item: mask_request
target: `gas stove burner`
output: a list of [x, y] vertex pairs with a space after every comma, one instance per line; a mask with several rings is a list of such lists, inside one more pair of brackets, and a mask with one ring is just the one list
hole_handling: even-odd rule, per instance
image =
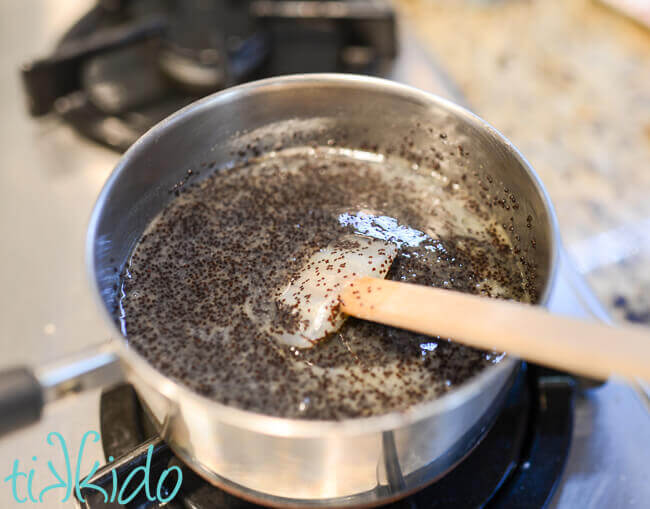
[[[534, 366], [523, 365], [506, 397], [505, 403], [494, 424], [478, 445], [470, 444], [473, 449], [459, 464], [439, 480], [408, 497], [387, 506], [394, 509], [439, 508], [542, 508], [547, 506], [561, 477], [569, 450], [573, 423], [575, 384], [572, 378]], [[166, 508], [179, 509], [225, 508], [252, 509], [260, 507], [237, 497], [207, 483], [179, 460], [156, 434], [153, 425], [140, 405], [134, 390], [127, 384], [102, 393], [100, 408], [101, 432], [105, 457], [118, 458], [98, 471], [89, 482], [110, 491], [113, 481], [111, 470], [115, 470], [120, 486], [135, 467], [145, 465], [148, 447], [152, 446], [151, 479], [158, 479], [162, 471], [174, 465], [183, 470], [183, 486]], [[85, 501], [81, 506], [85, 508], [110, 507], [97, 490], [82, 490]], [[136, 497], [126, 508], [158, 508], [156, 504], [148, 501], [141, 492], [142, 498]]]
[[83, 135], [117, 150], [124, 151], [147, 129], [173, 112], [202, 96], [245, 81], [284, 74], [319, 72], [347, 72], [383, 74], [397, 54], [395, 15], [387, 0], [309, 1], [239, 0], [99, 0], [96, 6], [78, 21], [65, 35], [52, 55], [22, 66], [22, 76], [31, 114], [37, 116], [55, 112]]

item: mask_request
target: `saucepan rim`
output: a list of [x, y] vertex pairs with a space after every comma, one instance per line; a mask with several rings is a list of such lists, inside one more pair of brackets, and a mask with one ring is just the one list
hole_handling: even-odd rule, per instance
[[351, 74], [301, 74], [270, 78], [239, 85], [203, 98], [183, 108], [155, 125], [134, 143], [122, 157], [104, 185], [95, 204], [88, 227], [86, 242], [86, 264], [95, 299], [102, 311], [102, 315], [112, 330], [111, 341], [127, 369], [134, 372], [151, 387], [173, 401], [203, 406], [204, 412], [219, 422], [269, 435], [285, 437], [320, 437], [333, 434], [360, 435], [405, 427], [423, 419], [447, 412], [480, 395], [483, 387], [506, 372], [512, 371], [519, 361], [516, 357], [507, 356], [500, 362], [483, 370], [477, 375], [439, 398], [417, 404], [404, 411], [395, 411], [376, 416], [333, 420], [310, 420], [276, 417], [225, 405], [197, 393], [168, 377], [156, 369], [141, 355], [129, 347], [102, 300], [95, 270], [96, 236], [104, 205], [113, 191], [114, 186], [124, 172], [130, 171], [130, 162], [138, 155], [149, 150], [155, 150], [155, 143], [164, 132], [179, 122], [207, 110], [214, 109], [238, 96], [263, 92], [280, 87], [352, 86], [381, 91], [442, 108], [496, 138], [521, 167], [534, 186], [544, 207], [548, 221], [550, 248], [549, 273], [538, 305], [547, 304], [555, 283], [558, 260], [559, 241], [557, 219], [548, 195], [538, 176], [518, 149], [494, 127], [468, 110], [446, 99], [413, 87], [384, 79]]

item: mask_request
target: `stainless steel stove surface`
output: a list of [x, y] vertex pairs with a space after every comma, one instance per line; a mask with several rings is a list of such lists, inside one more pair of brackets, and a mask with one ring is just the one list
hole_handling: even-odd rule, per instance
[[[83, 249], [86, 224], [93, 202], [119, 155], [81, 137], [57, 117], [49, 116], [36, 122], [27, 115], [17, 71], [20, 64], [54, 47], [63, 32], [91, 6], [91, 2], [58, 2], [51, 0], [26, 0], [22, 2], [4, 2], [1, 8], [0, 94], [5, 118], [1, 128], [3, 173], [0, 191], [0, 220], [5, 238], [0, 275], [2, 287], [2, 361], [6, 366], [17, 363], [42, 364], [105, 339], [107, 332], [93, 301], [83, 266]], [[645, 398], [634, 388], [612, 380], [602, 387], [577, 394], [570, 450], [562, 478], [549, 505], [553, 507], [644, 507], [650, 499], [650, 483], [646, 457], [650, 447], [650, 416]], [[0, 440], [0, 473], [9, 474], [14, 458], [35, 471], [34, 486], [39, 489], [53, 481], [46, 464], [50, 459], [57, 468], [63, 468], [61, 452], [46, 442], [47, 433], [57, 431], [65, 438], [74, 470], [84, 432], [100, 429], [100, 395], [97, 391], [66, 400], [47, 409], [44, 421]], [[456, 89], [414, 40], [403, 35], [408, 31], [403, 26], [399, 55], [390, 77], [459, 101]], [[551, 305], [555, 312], [607, 320], [607, 315], [564, 255], [559, 280]], [[79, 463], [79, 472], [90, 473], [94, 463], [105, 464], [101, 442], [88, 442]], [[13, 507], [16, 503], [8, 483], [0, 483], [0, 507]], [[46, 496], [42, 507], [72, 507], [72, 498], [61, 503], [62, 495]]]

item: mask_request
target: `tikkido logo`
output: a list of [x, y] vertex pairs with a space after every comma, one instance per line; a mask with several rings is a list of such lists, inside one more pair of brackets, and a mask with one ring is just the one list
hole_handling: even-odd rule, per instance
[[[115, 469], [110, 470], [112, 481], [110, 488], [105, 489], [90, 482], [100, 466], [96, 460], [88, 475], [81, 479], [80, 473], [84, 451], [89, 438], [94, 444], [100, 440], [100, 434], [95, 431], [88, 431], [83, 436], [79, 447], [74, 475], [72, 469], [69, 449], [63, 436], [57, 432], [51, 432], [47, 435], [46, 442], [55, 449], [55, 454], [60, 452], [64, 467], [57, 470], [51, 460], [46, 461], [51, 476], [56, 482], [45, 486], [38, 490], [34, 485], [37, 475], [38, 457], [32, 456], [33, 466], [24, 472], [19, 459], [14, 460], [11, 473], [2, 480], [11, 485], [13, 499], [20, 504], [28, 502], [35, 503], [43, 503], [46, 495], [51, 500], [54, 495], [53, 490], [63, 490], [63, 496], [60, 500], [63, 504], [69, 500], [73, 492], [81, 503], [87, 502], [83, 495], [96, 490], [106, 503], [128, 504], [143, 491], [149, 501], [165, 504], [171, 501], [179, 492], [183, 477], [181, 469], [176, 465], [162, 471], [155, 485], [155, 493], [152, 487], [150, 476], [154, 445], [150, 445], [147, 451], [145, 464], [134, 468], [125, 478], [120, 487]], [[169, 489], [176, 477], [173, 489]], [[115, 459], [111, 456], [108, 463]]]

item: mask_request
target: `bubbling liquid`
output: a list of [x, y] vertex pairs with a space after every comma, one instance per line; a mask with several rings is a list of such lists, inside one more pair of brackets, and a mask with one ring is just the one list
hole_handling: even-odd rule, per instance
[[151, 224], [135, 248], [122, 277], [119, 321], [130, 344], [161, 372], [196, 391], [221, 403], [265, 414], [297, 418], [336, 420], [398, 411], [442, 395], [502, 358], [502, 354], [480, 351], [437, 337], [429, 337], [351, 318], [332, 337], [311, 350], [301, 350], [281, 344], [268, 333], [268, 322], [280, 320], [273, 298], [316, 251], [350, 232], [382, 238], [397, 244], [400, 250], [387, 277], [391, 279], [529, 302], [526, 271], [514, 254], [503, 226], [490, 218], [488, 205], [477, 204], [461, 179], [454, 183], [397, 157], [328, 147], [287, 149], [261, 156], [236, 167], [217, 171], [201, 182], [185, 189]]

